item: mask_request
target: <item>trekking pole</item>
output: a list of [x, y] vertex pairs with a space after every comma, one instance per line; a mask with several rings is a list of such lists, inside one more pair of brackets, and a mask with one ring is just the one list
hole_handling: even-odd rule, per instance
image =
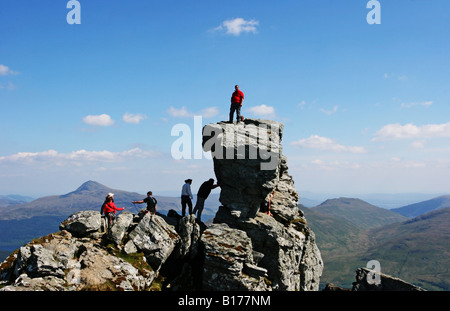
[[139, 211], [136, 206], [136, 203], [132, 203], [134, 208], [135, 208], [137, 214], [139, 214]]

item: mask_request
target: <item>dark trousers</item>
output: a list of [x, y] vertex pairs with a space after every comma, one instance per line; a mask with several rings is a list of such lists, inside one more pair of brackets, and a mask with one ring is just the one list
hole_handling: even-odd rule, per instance
[[189, 214], [191, 214], [193, 213], [192, 208], [192, 202], [189, 196], [185, 195], [183, 195], [181, 196], [182, 212], [182, 216], [185, 216], [186, 208], [186, 204], [188, 205], [189, 209]]
[[231, 122], [233, 121], [233, 117], [234, 111], [236, 111], [236, 115], [237, 121], [240, 121], [240, 115], [241, 105], [238, 103], [231, 103], [229, 117], [229, 121]]
[[197, 201], [193, 211], [194, 214], [197, 213], [197, 217], [196, 217], [198, 222], [201, 222], [201, 215], [204, 208], [205, 198], [204, 198], [197, 196]]

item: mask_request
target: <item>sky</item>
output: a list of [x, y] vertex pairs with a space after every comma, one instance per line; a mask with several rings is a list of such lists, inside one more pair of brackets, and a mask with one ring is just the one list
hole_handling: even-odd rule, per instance
[[[191, 178], [194, 193], [204, 180], [214, 176], [212, 161], [208, 159], [175, 159], [170, 150], [179, 137], [171, 132], [180, 123], [191, 129], [192, 144], [200, 134], [194, 120], [201, 120], [201, 125], [227, 120], [233, 87], [237, 83], [245, 95], [242, 112], [245, 117], [276, 120], [284, 124], [283, 149], [298, 192], [337, 193], [343, 195], [363, 193], [450, 193], [450, 43], [450, 2], [443, 0], [379, 0], [379, 11], [367, 1], [308, 0], [282, 1], [222, 1], [186, 0], [148, 1], [82, 0], [77, 1], [55, 0], [26, 1], [22, 0], [0, 0], [0, 193], [36, 196], [68, 193], [89, 179], [113, 188], [144, 193], [149, 190], [162, 194], [180, 192], [185, 179]], [[379, 23], [368, 23], [374, 17], [379, 17]]]

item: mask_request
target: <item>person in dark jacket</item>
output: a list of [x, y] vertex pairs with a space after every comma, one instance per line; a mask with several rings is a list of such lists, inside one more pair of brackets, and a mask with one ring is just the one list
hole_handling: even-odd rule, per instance
[[133, 204], [138, 204], [147, 203], [147, 209], [146, 213], [150, 212], [153, 216], [156, 212], [157, 206], [157, 200], [152, 195], [152, 191], [148, 191], [147, 193], [147, 197], [145, 199], [138, 201], [132, 201]]
[[193, 211], [193, 214], [197, 213], [197, 218], [198, 222], [201, 222], [201, 215], [204, 208], [204, 203], [211, 191], [213, 189], [219, 186], [219, 184], [214, 184], [214, 179], [208, 179], [210, 180], [204, 182], [200, 187], [197, 193], [197, 199], [196, 204]]

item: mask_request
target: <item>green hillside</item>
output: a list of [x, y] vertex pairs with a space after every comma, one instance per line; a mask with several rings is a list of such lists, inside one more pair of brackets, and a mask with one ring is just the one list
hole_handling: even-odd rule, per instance
[[406, 220], [406, 217], [386, 209], [377, 207], [359, 199], [349, 198], [338, 198], [336, 199], [330, 199], [317, 206], [312, 208], [314, 210], [323, 214], [344, 220], [349, 223], [363, 230]]
[[[341, 199], [335, 199], [333, 204], [319, 205], [326, 208], [307, 208], [301, 207], [310, 226], [313, 231], [324, 262], [324, 270], [321, 279], [321, 286], [331, 283], [346, 288], [351, 288], [357, 268], [366, 266], [367, 262], [371, 260], [379, 260], [383, 273], [395, 276], [428, 290], [450, 290], [450, 275], [448, 270], [450, 254], [449, 238], [450, 234], [450, 208], [442, 209], [425, 214], [413, 219], [370, 228], [373, 224], [365, 224], [368, 228], [364, 229], [355, 224], [361, 216], [361, 223], [365, 223], [367, 212], [367, 205], [357, 200], [343, 199], [348, 203], [336, 202]], [[345, 205], [345, 211], [352, 211], [353, 215], [349, 216], [344, 213], [339, 215], [333, 212], [344, 209]], [[382, 214], [377, 214], [378, 221], [382, 222]], [[391, 222], [391, 215], [387, 212], [387, 216]], [[338, 207], [334, 211], [331, 206]]]
[[370, 230], [368, 234], [375, 242], [367, 251], [367, 257], [379, 260], [385, 273], [393, 275], [412, 282], [424, 288], [434, 290], [450, 290], [450, 273], [449, 269], [450, 259], [450, 245], [449, 241], [450, 233], [450, 208], [445, 208], [430, 212], [405, 222], [393, 224]]

